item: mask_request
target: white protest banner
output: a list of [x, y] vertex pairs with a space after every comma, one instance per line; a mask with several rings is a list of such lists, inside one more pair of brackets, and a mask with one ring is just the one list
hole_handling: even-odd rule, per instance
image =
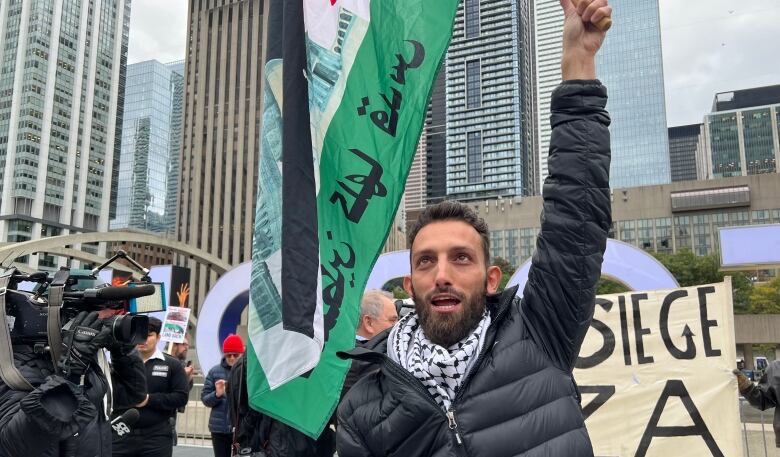
[[723, 283], [659, 291], [635, 292], [597, 297], [594, 318], [582, 348], [574, 374], [583, 397], [583, 411], [596, 456], [645, 457], [742, 456], [742, 449], [736, 380], [731, 371], [736, 365], [731, 286], [730, 277]]
[[161, 341], [177, 343], [183, 342], [185, 337], [191, 309], [190, 308], [176, 307], [168, 307], [162, 329], [161, 334]]

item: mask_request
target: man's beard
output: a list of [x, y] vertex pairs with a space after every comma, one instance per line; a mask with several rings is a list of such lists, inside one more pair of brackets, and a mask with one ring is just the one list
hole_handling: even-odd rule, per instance
[[[487, 280], [472, 296], [467, 296], [453, 287], [437, 288], [432, 291], [421, 300], [412, 287], [412, 297], [415, 303], [415, 307], [418, 317], [418, 321], [422, 328], [427, 339], [440, 346], [447, 348], [468, 336], [470, 332], [474, 330], [483, 317], [486, 305]], [[438, 313], [432, 310], [433, 305], [430, 300], [434, 294], [450, 294], [459, 298], [462, 309], [456, 313]]]

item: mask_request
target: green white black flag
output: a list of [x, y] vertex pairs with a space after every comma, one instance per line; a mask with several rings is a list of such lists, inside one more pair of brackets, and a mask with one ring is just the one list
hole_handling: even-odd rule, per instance
[[393, 221], [416, 148], [433, 82], [450, 39], [458, 0], [269, 0], [268, 10], [262, 134], [249, 313], [248, 390], [252, 406], [314, 437], [319, 435], [336, 406], [349, 362], [336, 358], [336, 352], [353, 348], [360, 300], [367, 279]]

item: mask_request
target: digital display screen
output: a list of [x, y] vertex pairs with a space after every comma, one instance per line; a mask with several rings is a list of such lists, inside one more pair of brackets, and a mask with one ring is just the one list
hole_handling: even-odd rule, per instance
[[155, 287], [155, 294], [129, 300], [129, 311], [132, 313], [149, 313], [163, 311], [167, 310], [167, 304], [165, 298], [165, 287], [163, 283], [137, 283], [139, 284], [131, 283], [127, 285], [129, 287], [151, 285]]

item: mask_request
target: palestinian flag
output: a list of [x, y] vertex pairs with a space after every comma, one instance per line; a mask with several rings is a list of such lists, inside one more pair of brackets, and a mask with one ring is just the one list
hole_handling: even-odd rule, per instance
[[336, 352], [353, 348], [360, 301], [370, 272], [391, 227], [417, 145], [434, 79], [450, 39], [458, 0], [268, 0], [268, 6], [263, 117], [249, 309], [248, 391], [251, 406], [317, 438], [336, 407], [349, 362], [336, 358]]

